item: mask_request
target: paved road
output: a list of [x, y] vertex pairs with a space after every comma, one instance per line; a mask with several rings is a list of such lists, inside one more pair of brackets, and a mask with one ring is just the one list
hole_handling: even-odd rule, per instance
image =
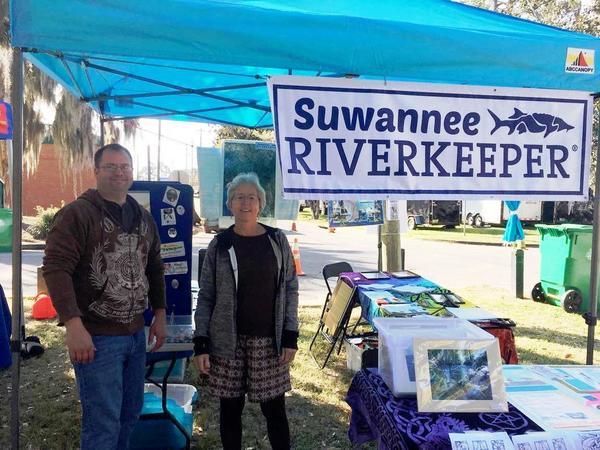
[[[417, 273], [457, 292], [466, 287], [487, 286], [493, 288], [510, 289], [510, 264], [511, 250], [504, 247], [470, 245], [412, 239], [403, 239], [402, 245], [406, 252], [406, 266]], [[297, 232], [287, 232], [291, 242], [297, 237], [300, 246], [302, 267], [307, 276], [300, 277], [300, 299], [302, 304], [322, 304], [325, 292], [325, 286], [320, 273], [324, 264], [340, 261], [347, 261], [357, 270], [375, 270], [377, 265], [377, 233], [373, 227], [339, 228], [334, 234], [309, 222], [298, 222]], [[36, 294], [36, 267], [40, 265], [43, 252], [25, 250], [23, 254], [23, 291], [25, 296], [32, 296]], [[525, 253], [525, 291], [528, 296], [531, 288], [539, 279], [539, 249], [527, 249]], [[0, 253], [0, 281], [7, 295], [11, 297], [12, 285], [11, 254]], [[197, 250], [206, 246], [214, 236], [201, 233], [193, 238], [193, 277], [197, 272]], [[286, 230], [290, 228], [290, 222], [283, 222], [279, 225]]]

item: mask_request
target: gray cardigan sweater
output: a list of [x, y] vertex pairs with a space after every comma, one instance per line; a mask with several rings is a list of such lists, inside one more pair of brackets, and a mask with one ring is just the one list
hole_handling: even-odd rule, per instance
[[[210, 243], [203, 263], [197, 305], [194, 317], [195, 321], [195, 354], [207, 353], [229, 359], [234, 359], [237, 340], [237, 326], [236, 321], [238, 272], [237, 263], [232, 241], [233, 227], [230, 228], [216, 236]], [[276, 350], [280, 355], [282, 347], [297, 348], [298, 326], [298, 283], [292, 254], [287, 238], [281, 230], [261, 224], [266, 230], [277, 260], [278, 280], [275, 303], [275, 340]]]

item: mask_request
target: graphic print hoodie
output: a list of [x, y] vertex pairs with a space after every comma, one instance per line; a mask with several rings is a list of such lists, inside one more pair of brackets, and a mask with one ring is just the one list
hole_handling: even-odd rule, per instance
[[43, 268], [43, 274], [53, 303], [58, 313], [60, 322], [64, 323], [73, 317], [80, 316], [87, 330], [93, 335], [131, 335], [144, 327], [143, 313], [149, 301], [153, 309], [165, 307], [164, 269], [160, 254], [160, 241], [156, 225], [151, 215], [129, 196], [127, 202], [135, 202], [136, 214], [131, 233], [124, 231], [119, 223], [106, 209], [104, 201], [96, 189], [90, 189], [57, 213], [47, 240]]

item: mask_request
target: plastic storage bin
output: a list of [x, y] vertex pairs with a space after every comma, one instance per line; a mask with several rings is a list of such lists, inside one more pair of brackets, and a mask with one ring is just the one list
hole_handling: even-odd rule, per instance
[[[177, 359], [172, 371], [168, 379], [168, 383], [182, 383], [184, 378], [186, 366], [186, 358]], [[153, 372], [149, 379], [161, 383], [171, 361], [160, 361], [155, 363]]]
[[415, 394], [416, 390], [413, 348], [413, 341], [414, 337], [437, 339], [454, 339], [495, 340], [494, 336], [473, 324], [465, 320], [454, 318], [427, 317], [419, 318], [379, 318], [374, 318], [374, 325], [379, 333], [379, 345], [378, 366], [379, 374], [395, 396], [411, 396]]
[[378, 349], [373, 347], [368, 348], [364, 348], [357, 346], [363, 342], [362, 338], [358, 337], [356, 338], [350, 338], [344, 341], [344, 343], [347, 359], [347, 368], [352, 371], [356, 372], [364, 368], [377, 367]]
[[541, 281], [535, 285], [532, 291], [532, 299], [541, 302], [545, 301], [556, 306], [563, 306], [566, 311], [577, 313], [588, 309], [591, 262], [592, 226], [586, 225], [565, 224], [561, 225], [535, 225], [540, 235], [541, 268], [540, 273]]
[[[130, 440], [130, 449], [178, 449], [185, 448], [186, 442], [185, 438], [179, 429], [169, 419], [157, 419], [145, 420], [141, 419], [136, 424]], [[197, 397], [196, 388], [190, 385], [167, 385], [167, 409], [185, 429], [191, 437], [193, 429], [193, 404]], [[145, 384], [144, 404], [141, 415], [162, 412], [161, 390], [152, 384]]]

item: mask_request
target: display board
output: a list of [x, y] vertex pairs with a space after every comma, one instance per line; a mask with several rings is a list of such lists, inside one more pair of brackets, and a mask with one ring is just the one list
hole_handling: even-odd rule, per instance
[[[157, 225], [161, 242], [161, 254], [165, 267], [166, 303], [168, 317], [172, 315], [191, 315], [192, 311], [191, 290], [191, 277], [192, 263], [191, 259], [192, 245], [193, 199], [193, 190], [191, 186], [171, 181], [134, 181], [129, 193], [146, 209], [151, 213]], [[151, 318], [151, 313], [146, 313], [146, 320], [147, 324]]]

